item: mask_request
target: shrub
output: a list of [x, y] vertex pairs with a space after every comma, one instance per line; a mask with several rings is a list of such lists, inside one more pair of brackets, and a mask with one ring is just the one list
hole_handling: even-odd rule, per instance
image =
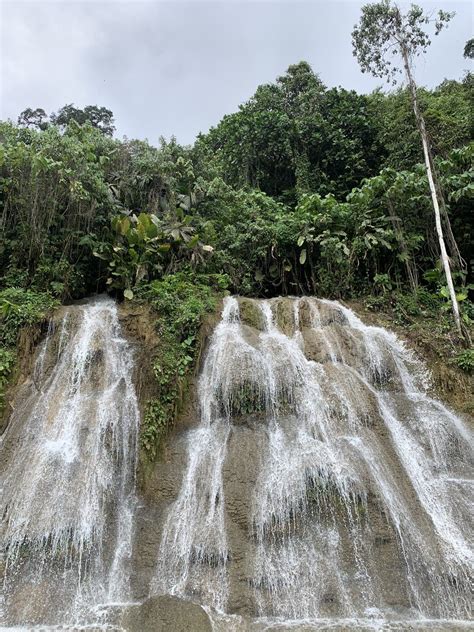
[[461, 352], [456, 356], [455, 361], [456, 365], [462, 370], [467, 373], [470, 374], [474, 372], [474, 349], [469, 349]]
[[155, 458], [162, 438], [171, 426], [179, 409], [189, 376], [195, 364], [199, 351], [198, 331], [205, 314], [215, 309], [218, 296], [227, 287], [228, 281], [224, 275], [202, 275], [180, 272], [142, 286], [135, 293], [136, 300], [145, 301], [152, 306], [157, 315], [156, 326], [160, 336], [160, 353], [154, 360], [153, 366], [157, 387], [157, 396], [148, 402], [143, 421], [141, 433], [141, 445], [151, 459]]
[[48, 293], [12, 287], [4, 290], [0, 291], [0, 344], [7, 347], [12, 346], [16, 343], [18, 332], [20, 328], [27, 325], [31, 325], [44, 319], [47, 312], [57, 305], [57, 301]]

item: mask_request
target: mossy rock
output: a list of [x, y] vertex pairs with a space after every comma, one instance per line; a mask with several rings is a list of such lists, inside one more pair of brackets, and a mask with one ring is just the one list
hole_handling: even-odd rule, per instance
[[241, 322], [260, 331], [264, 331], [265, 327], [265, 319], [258, 302], [254, 300], [246, 298], [239, 298], [238, 301], [239, 305], [240, 317]]
[[318, 304], [321, 322], [321, 326], [327, 326], [335, 324], [344, 325], [348, 324], [347, 318], [342, 309], [336, 306], [326, 303], [322, 302]]
[[311, 308], [310, 303], [310, 299], [303, 297], [299, 302], [299, 315], [300, 327], [301, 329], [310, 328], [313, 326], [313, 317]]
[[152, 596], [141, 604], [130, 606], [126, 609], [122, 617], [121, 626], [129, 632], [167, 632], [173, 630], [173, 632], [212, 632], [211, 622], [207, 614], [200, 605], [169, 595]]
[[286, 298], [278, 298], [272, 304], [272, 310], [274, 314], [275, 322], [279, 330], [287, 336], [292, 336], [295, 331], [295, 303], [294, 299]]
[[222, 414], [228, 414], [232, 417], [237, 416], [261, 413], [266, 410], [266, 404], [264, 394], [255, 383], [249, 382], [245, 382], [237, 385], [226, 397], [220, 392], [219, 399], [221, 403], [222, 410]]

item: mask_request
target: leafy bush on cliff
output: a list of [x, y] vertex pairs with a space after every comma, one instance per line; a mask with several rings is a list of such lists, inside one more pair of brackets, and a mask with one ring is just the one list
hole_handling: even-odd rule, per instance
[[48, 311], [57, 306], [57, 301], [49, 294], [36, 292], [19, 288], [12, 287], [0, 291], [0, 414], [4, 408], [5, 391], [15, 363], [16, 355], [15, 347], [20, 329], [26, 326], [30, 326], [42, 321], [46, 316]]
[[206, 314], [215, 310], [219, 298], [226, 289], [228, 282], [227, 278], [221, 275], [199, 275], [181, 272], [141, 286], [135, 294], [135, 300], [147, 302], [153, 309], [156, 318], [155, 327], [160, 338], [160, 352], [153, 360], [153, 371], [156, 379], [157, 393], [155, 398], [148, 403], [141, 429], [141, 444], [150, 458], [154, 458], [158, 451], [161, 439], [172, 425], [181, 404], [188, 380], [193, 370], [200, 351], [199, 329]]

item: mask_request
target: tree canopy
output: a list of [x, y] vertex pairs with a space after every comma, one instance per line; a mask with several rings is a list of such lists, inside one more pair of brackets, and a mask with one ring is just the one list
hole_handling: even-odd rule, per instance
[[100, 107], [96, 105], [88, 105], [83, 109], [74, 107], [74, 104], [67, 104], [55, 112], [51, 113], [49, 117], [42, 108], [27, 108], [18, 116], [18, 125], [30, 128], [36, 128], [44, 131], [49, 125], [54, 125], [64, 130], [70, 123], [74, 122], [81, 126], [87, 123], [100, 130], [104, 134], [108, 136], [112, 136], [115, 130], [113, 112], [105, 107]]
[[[409, 92], [404, 88], [364, 95], [341, 88], [327, 88], [306, 61], [291, 66], [275, 82], [259, 86], [252, 97], [189, 147], [163, 139], [157, 148], [144, 141], [113, 139], [113, 114], [106, 108], [90, 106], [80, 110], [69, 104], [48, 118], [41, 109], [23, 111], [17, 124], [0, 123], [0, 181], [2, 240], [0, 247], [1, 285], [43, 291], [61, 299], [79, 298], [91, 292], [107, 290], [121, 297], [133, 295], [147, 284], [171, 274], [221, 275], [231, 292], [257, 296], [308, 293], [343, 298], [394, 291], [409, 292], [449, 306], [430, 203], [426, 173]], [[462, 81], [448, 80], [435, 89], [418, 91], [453, 233], [472, 275], [474, 240], [471, 207], [474, 189], [470, 102], [473, 82], [468, 74]], [[469, 318], [469, 281], [459, 270], [453, 277], [465, 318]]]

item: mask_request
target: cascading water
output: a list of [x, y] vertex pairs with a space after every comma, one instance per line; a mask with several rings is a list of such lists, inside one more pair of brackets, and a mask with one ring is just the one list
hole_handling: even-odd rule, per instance
[[2, 483], [0, 509], [3, 520], [0, 532], [4, 558], [4, 582], [3, 625], [64, 624], [73, 625], [100, 620], [100, 605], [123, 601], [128, 595], [128, 566], [132, 543], [139, 412], [132, 376], [132, 350], [122, 337], [115, 304], [108, 298], [99, 298], [86, 304], [64, 308], [62, 318], [55, 317], [39, 350], [32, 375], [14, 402], [15, 407], [0, 446], [0, 471]]
[[224, 510], [224, 495], [222, 469], [226, 454], [226, 446], [230, 430], [230, 410], [221, 410], [219, 392], [225, 392], [231, 385], [230, 381], [225, 384], [217, 373], [226, 361], [226, 354], [234, 348], [235, 353], [239, 353], [242, 341], [238, 336], [237, 310], [234, 302], [229, 301], [224, 310], [222, 321], [215, 330], [211, 347], [199, 383], [201, 425], [189, 434], [189, 464], [179, 497], [168, 515], [158, 556], [160, 568], [153, 585], [153, 590], [158, 592], [185, 595], [190, 592], [197, 594], [206, 602], [221, 610], [225, 608], [228, 590], [226, 568], [228, 549], [226, 537]]
[[[348, 309], [337, 303], [309, 298], [255, 301], [227, 298], [221, 320], [212, 337], [199, 382], [200, 424], [187, 434], [187, 464], [179, 495], [169, 508], [162, 535], [152, 593], [169, 593], [194, 599], [217, 611], [247, 615], [257, 630], [263, 621], [295, 620], [310, 625], [342, 630], [359, 626], [380, 629], [389, 621], [411, 621], [414, 627], [435, 620], [447, 630], [461, 629], [470, 619], [469, 587], [472, 581], [472, 544], [469, 540], [472, 505], [472, 445], [470, 433], [463, 421], [427, 394], [423, 367], [394, 335], [380, 328], [366, 326]], [[222, 629], [231, 629], [228, 618]]]

